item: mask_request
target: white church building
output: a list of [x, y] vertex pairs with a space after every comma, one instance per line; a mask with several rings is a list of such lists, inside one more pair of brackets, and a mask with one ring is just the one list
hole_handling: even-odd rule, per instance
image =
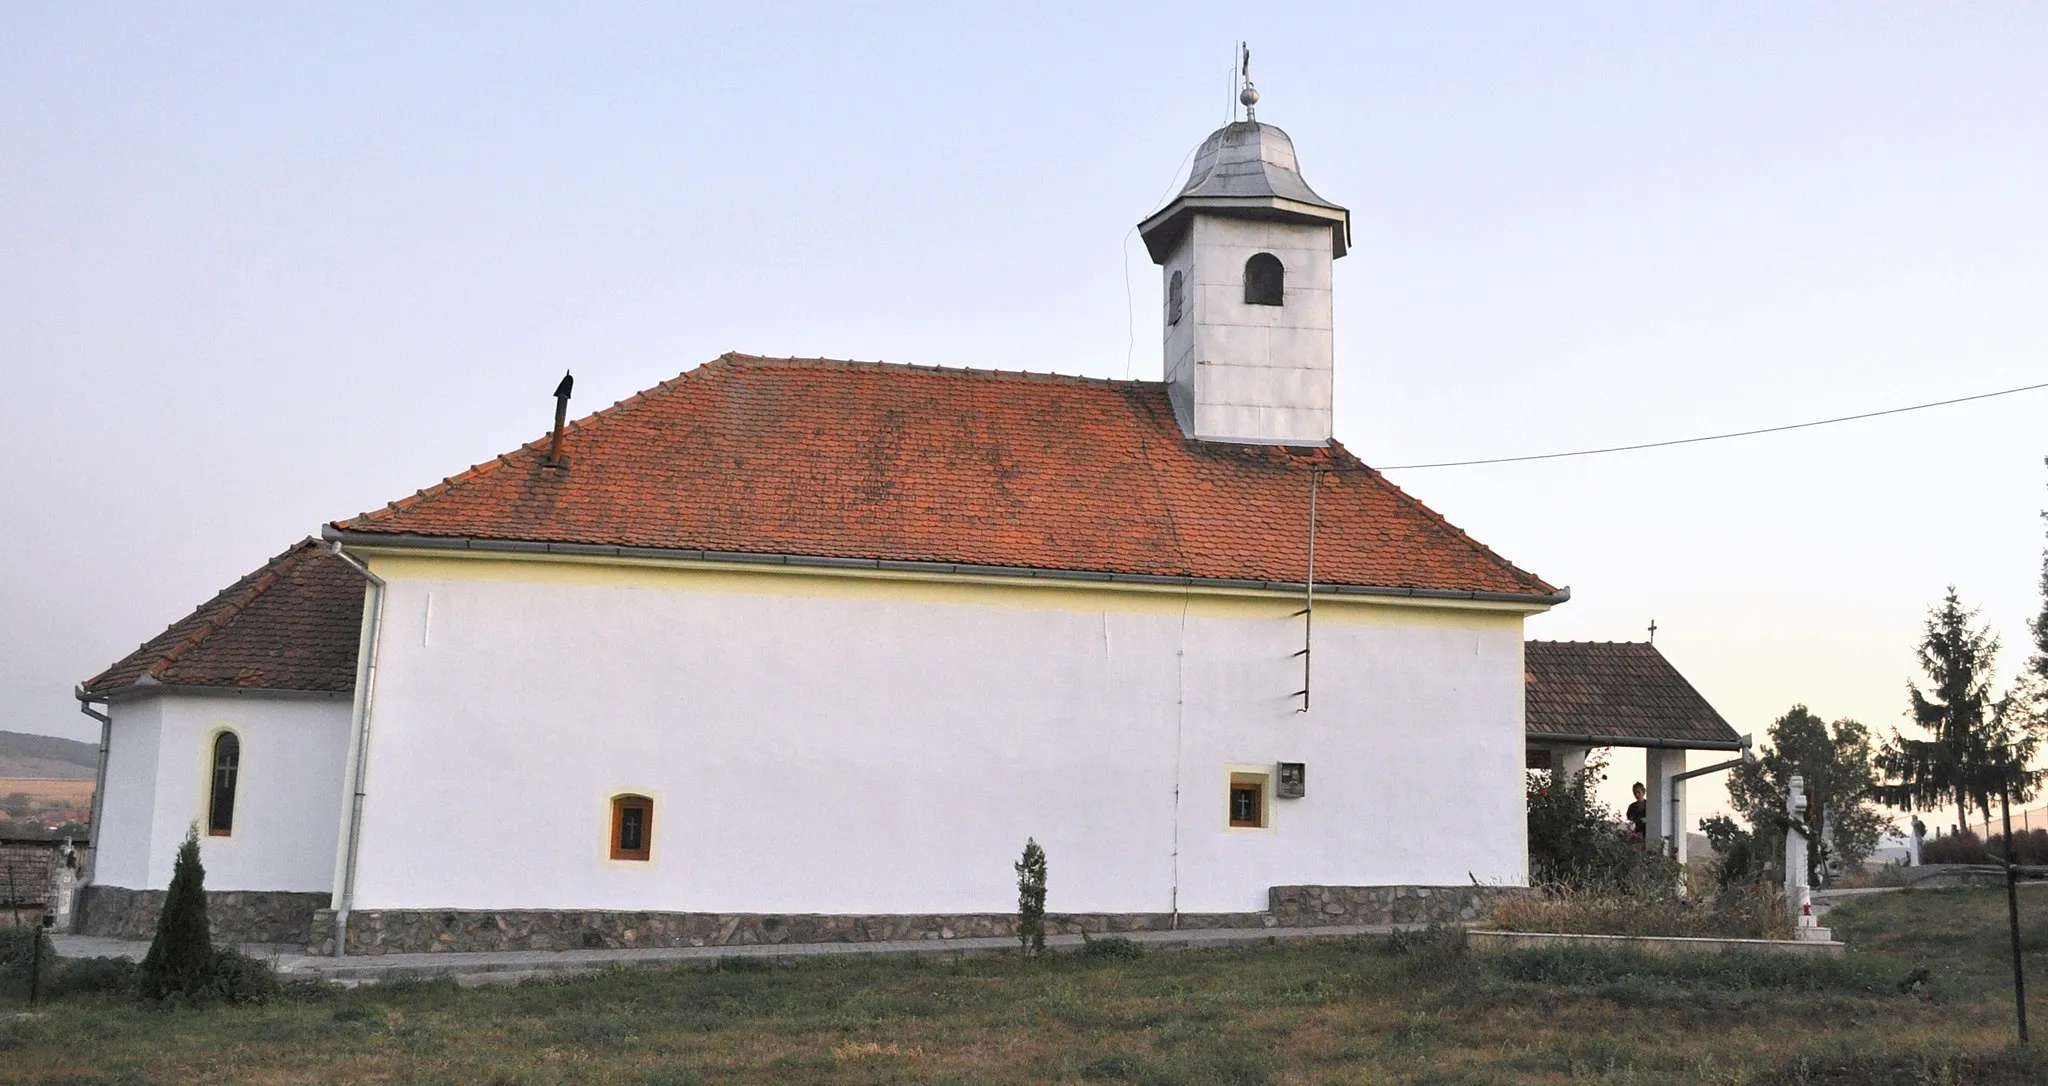
[[79, 688], [107, 736], [83, 929], [115, 935], [147, 931], [187, 826], [198, 824], [216, 925], [229, 934], [355, 953], [932, 937], [1008, 933], [1017, 897], [1012, 864], [1030, 837], [1050, 856], [1049, 909], [1068, 930], [1458, 919], [1486, 890], [1525, 882], [1524, 621], [1569, 597], [1466, 535], [1363, 463], [1333, 438], [1332, 266], [1349, 246], [1349, 213], [1308, 188], [1284, 131], [1248, 120], [1218, 129], [1200, 148], [1184, 191], [1139, 227], [1164, 280], [1165, 380], [1156, 382], [728, 354], [289, 549]]

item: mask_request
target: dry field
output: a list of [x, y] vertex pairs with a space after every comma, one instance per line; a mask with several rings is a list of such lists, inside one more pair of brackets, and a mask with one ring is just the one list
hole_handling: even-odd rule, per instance
[[37, 806], [57, 805], [82, 808], [89, 807], [94, 781], [89, 777], [82, 779], [0, 777], [0, 800], [18, 794], [25, 795], [29, 802]]
[[[2038, 1060], [2013, 1051], [2001, 892], [1911, 891], [1870, 897], [1831, 916], [1853, 951], [1838, 961], [1754, 957], [1658, 961], [1582, 952], [1470, 957], [1454, 937], [1408, 936], [1318, 946], [1047, 960], [988, 959], [956, 963], [810, 961], [794, 966], [713, 971], [640, 970], [468, 991], [440, 981], [346, 991], [299, 989], [264, 1007], [158, 1010], [106, 995], [68, 996], [34, 1017], [0, 1016], [0, 1080], [27, 1083], [785, 1083], [789, 1082], [1486, 1083], [2012, 1083], [2048, 1081]], [[2027, 944], [2036, 982], [2033, 1019], [2048, 1029], [2048, 891], [2027, 891]]]

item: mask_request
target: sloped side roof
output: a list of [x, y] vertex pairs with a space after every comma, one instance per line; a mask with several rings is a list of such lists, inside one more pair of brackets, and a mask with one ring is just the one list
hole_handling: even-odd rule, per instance
[[1741, 741], [1737, 733], [1653, 645], [1647, 643], [1553, 642], [1532, 640], [1525, 644], [1526, 688], [1526, 731], [1530, 737], [1592, 737], [1603, 745], [1634, 746], [1700, 745], [1693, 749], [1728, 749]]
[[330, 526], [347, 537], [416, 536], [983, 565], [1048, 570], [1290, 582], [1306, 579], [1311, 465], [1329, 469], [1318, 484], [1317, 583], [1547, 597], [1553, 587], [1491, 552], [1338, 447], [1308, 449], [1195, 442], [1182, 436], [1161, 383], [861, 363], [727, 355], [574, 423], [564, 438], [565, 469], [545, 465], [545, 437], [386, 507]]
[[363, 575], [310, 538], [293, 546], [229, 587], [82, 686], [88, 694], [109, 694], [150, 680], [170, 687], [223, 687], [310, 692], [349, 692], [353, 689], [365, 588]]

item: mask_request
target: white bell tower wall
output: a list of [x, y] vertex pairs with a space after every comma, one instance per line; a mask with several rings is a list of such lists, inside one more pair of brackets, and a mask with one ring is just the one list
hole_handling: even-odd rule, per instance
[[[1326, 444], [1332, 437], [1333, 312], [1331, 227], [1326, 223], [1295, 223], [1198, 214], [1163, 265], [1166, 287], [1164, 346], [1165, 371], [1176, 415], [1184, 432], [1200, 440], [1308, 446]], [[1278, 258], [1285, 272], [1282, 305], [1253, 304], [1246, 300], [1246, 263], [1260, 252]], [[1180, 319], [1174, 322], [1174, 274], [1182, 275]]]

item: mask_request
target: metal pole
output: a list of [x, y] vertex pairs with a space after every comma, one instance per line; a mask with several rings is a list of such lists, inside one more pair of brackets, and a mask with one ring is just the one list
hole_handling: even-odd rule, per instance
[[2008, 892], [2009, 922], [2012, 951], [2016, 1014], [2019, 1040], [2022, 1047], [2029, 1045], [2024, 978], [2016, 888], [2018, 875], [2018, 868], [2011, 827], [2009, 803], [2009, 784], [2001, 787], [2001, 805], [2005, 834], [2006, 864], [2006, 879]]
[[1315, 550], [1317, 526], [1317, 489], [1320, 469], [1312, 465], [1310, 469], [1309, 516], [1307, 543], [1307, 566], [1305, 588], [1304, 609], [1295, 613], [1304, 619], [1304, 648], [1293, 655], [1303, 659], [1303, 689], [1296, 694], [1302, 701], [1296, 713], [1308, 713], [1310, 706], [1310, 690], [1312, 683], [1312, 636]]
[[33, 943], [31, 958], [30, 983], [28, 1004], [31, 1008], [37, 1005], [39, 998], [40, 968], [44, 938], [44, 917], [38, 916], [38, 923], [31, 927], [30, 932]]

